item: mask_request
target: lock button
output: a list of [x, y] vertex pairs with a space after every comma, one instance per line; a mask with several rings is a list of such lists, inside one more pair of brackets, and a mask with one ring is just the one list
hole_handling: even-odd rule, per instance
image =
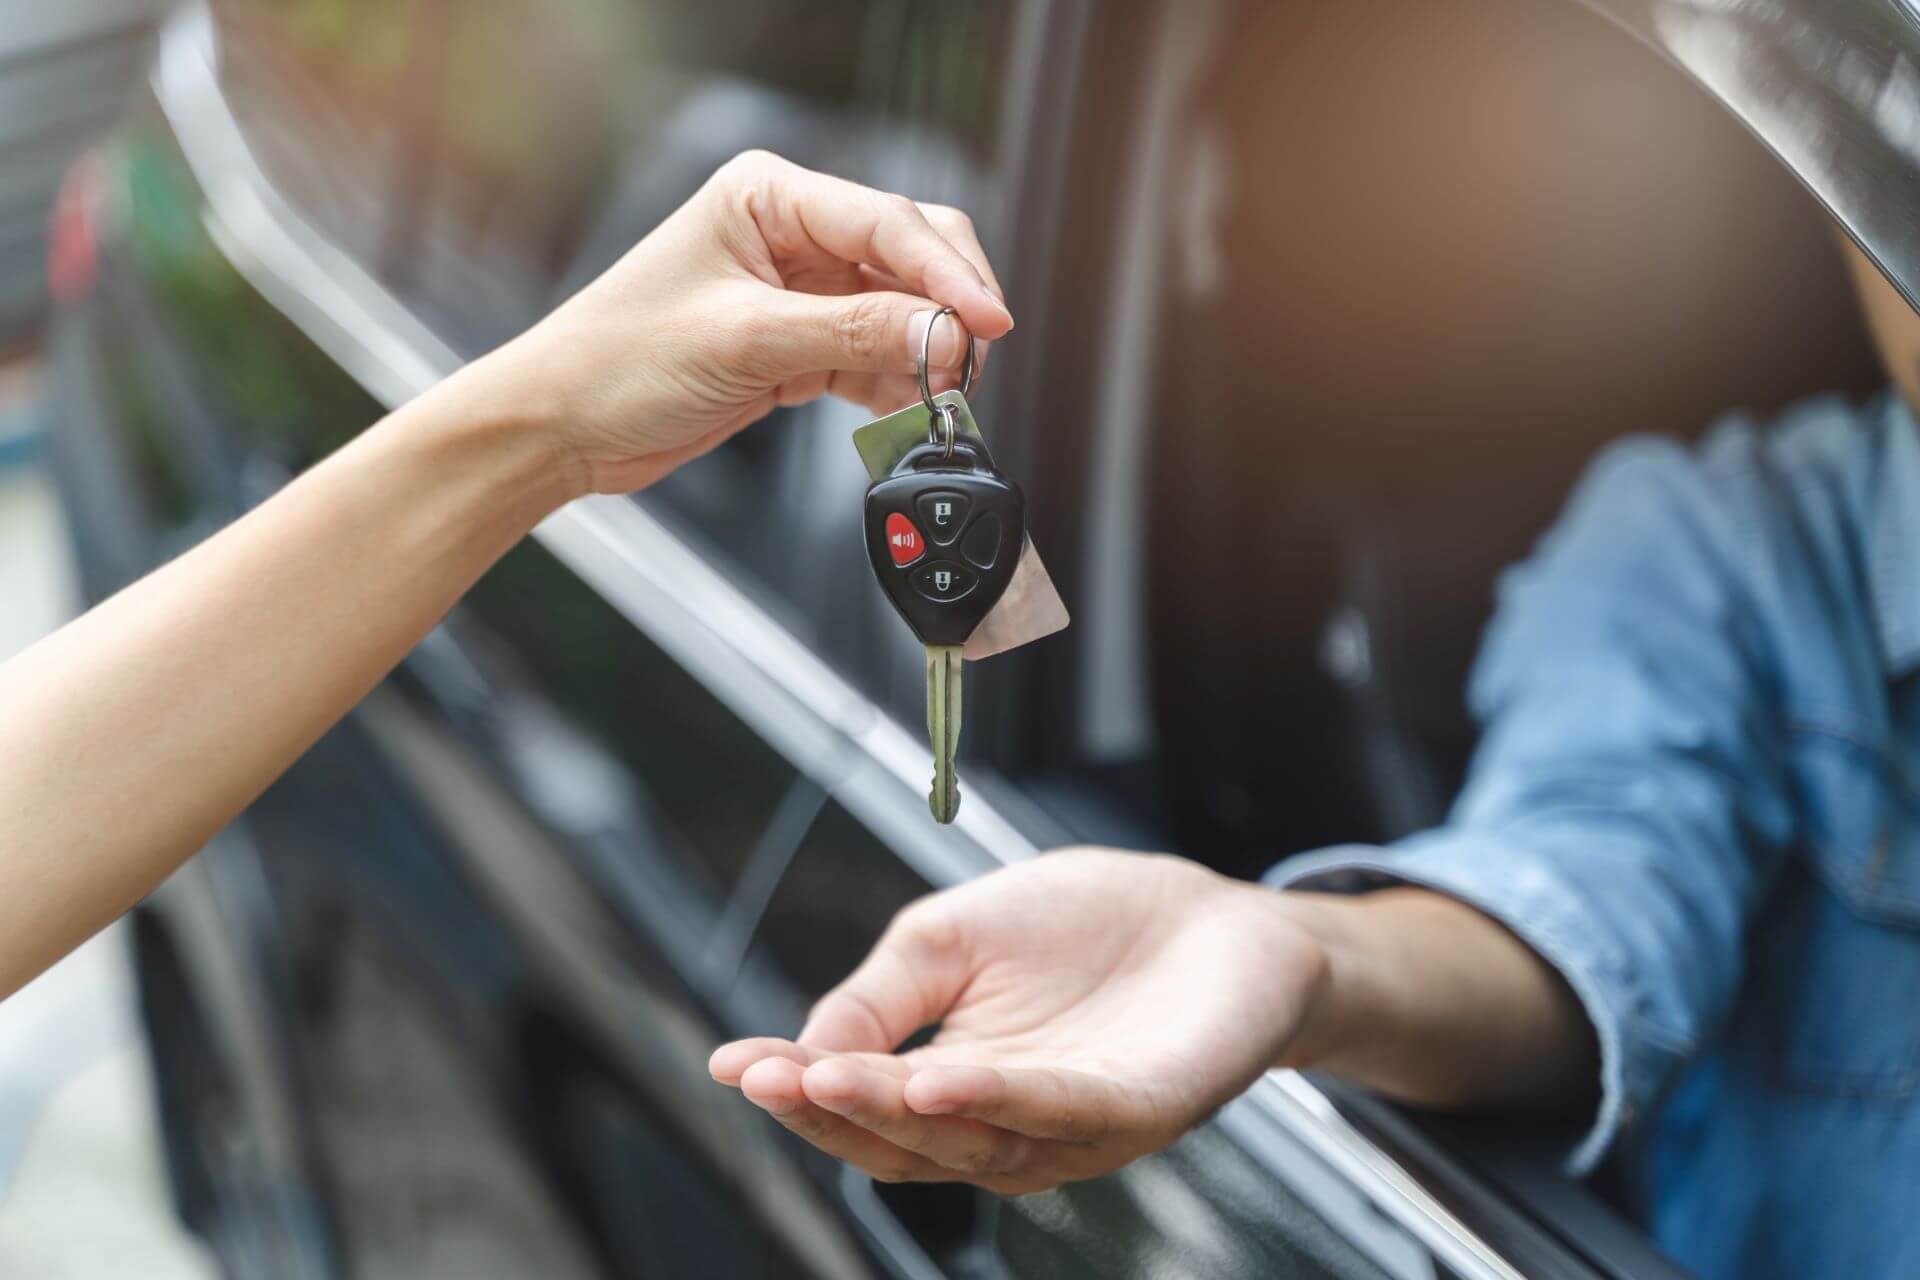
[[922, 597], [937, 603], [947, 603], [959, 600], [972, 591], [978, 582], [977, 575], [970, 569], [949, 561], [935, 561], [915, 571], [911, 576], [911, 584]]
[[967, 519], [971, 503], [967, 495], [954, 491], [936, 490], [919, 496], [916, 502], [916, 509], [921, 527], [927, 530], [928, 536], [935, 545], [944, 546], [951, 544], [958, 536]]

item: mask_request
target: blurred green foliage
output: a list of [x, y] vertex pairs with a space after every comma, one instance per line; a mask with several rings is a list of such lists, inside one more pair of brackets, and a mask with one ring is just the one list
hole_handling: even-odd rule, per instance
[[276, 452], [295, 466], [317, 460], [382, 415], [381, 407], [245, 280], [209, 235], [202, 221], [200, 192], [169, 134], [155, 123], [143, 122], [121, 132], [109, 158], [110, 206], [133, 270], [182, 345], [226, 425], [248, 446], [276, 442]]

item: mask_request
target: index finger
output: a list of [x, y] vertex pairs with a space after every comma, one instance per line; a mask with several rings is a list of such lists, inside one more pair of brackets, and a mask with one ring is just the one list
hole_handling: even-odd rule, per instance
[[763, 236], [776, 243], [800, 234], [831, 256], [888, 271], [916, 293], [955, 309], [972, 333], [990, 339], [1002, 336], [1012, 328], [1012, 318], [969, 257], [941, 235], [913, 201], [769, 157], [758, 162], [750, 180], [762, 198], [748, 201], [750, 210]]
[[1144, 1089], [1076, 1070], [1047, 1068], [999, 1068], [971, 1065], [926, 1065], [914, 1074], [904, 1089], [906, 1105], [922, 1116], [961, 1116], [1030, 1137], [1076, 1143], [1136, 1142], [1148, 1137], [1164, 1124], [1165, 1106]]
[[997, 278], [970, 216], [957, 207], [927, 202], [917, 202], [917, 206], [933, 228], [973, 265], [994, 297], [1004, 303], [1005, 291]]

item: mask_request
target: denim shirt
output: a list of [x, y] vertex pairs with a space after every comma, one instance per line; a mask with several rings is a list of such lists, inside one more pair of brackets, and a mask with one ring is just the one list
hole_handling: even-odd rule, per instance
[[1592, 1020], [1600, 1048], [1601, 1104], [1568, 1160], [1582, 1174], [1613, 1149], [1655, 1239], [1675, 1260], [1707, 1277], [1920, 1276], [1920, 679], [1920, 430], [1896, 395], [1859, 408], [1833, 397], [1802, 404], [1767, 429], [1736, 418], [1719, 424], [1699, 448], [1640, 438], [1613, 446], [1591, 467], [1556, 530], [1507, 578], [1468, 693], [1485, 733], [1466, 787], [1446, 825], [1387, 849], [1339, 848], [1288, 862], [1273, 879], [1309, 888], [1355, 890], [1396, 882], [1430, 886], [1493, 914], [1560, 971]]

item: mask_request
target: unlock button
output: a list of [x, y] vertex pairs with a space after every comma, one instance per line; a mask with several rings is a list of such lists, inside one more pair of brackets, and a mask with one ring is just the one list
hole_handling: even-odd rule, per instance
[[935, 545], [944, 546], [951, 544], [959, 534], [966, 521], [970, 506], [968, 495], [952, 491], [937, 490], [921, 495], [915, 502], [921, 528], [926, 530], [930, 539]]
[[916, 570], [910, 578], [915, 590], [928, 600], [940, 603], [955, 601], [967, 595], [977, 583], [977, 577], [973, 571], [952, 562], [936, 561]]

